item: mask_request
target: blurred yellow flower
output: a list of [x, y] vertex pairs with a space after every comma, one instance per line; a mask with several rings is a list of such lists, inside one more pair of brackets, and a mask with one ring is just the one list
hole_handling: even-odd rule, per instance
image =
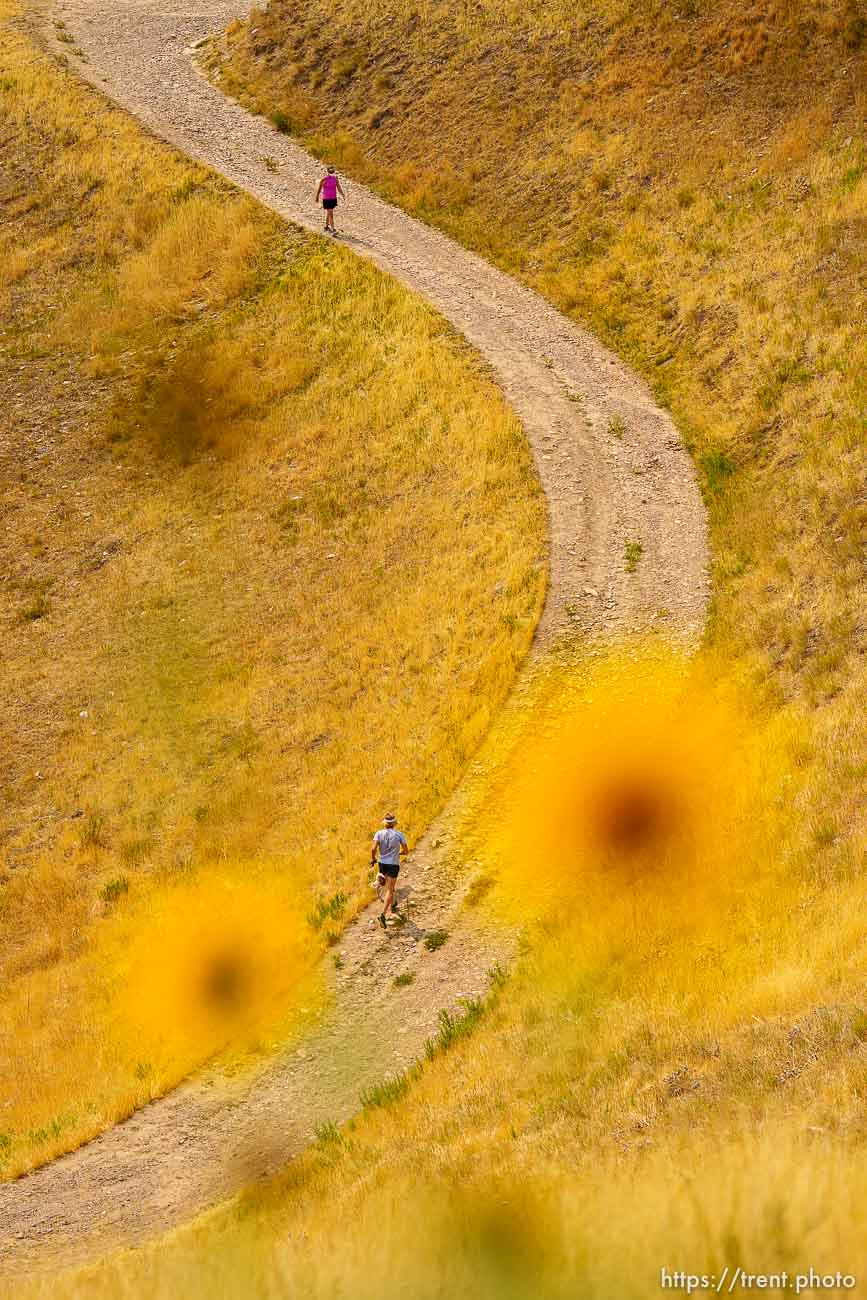
[[313, 968], [321, 952], [282, 878], [275, 877], [231, 878], [210, 872], [149, 895], [136, 910], [118, 921], [106, 947], [106, 960], [113, 965], [112, 981], [117, 1033], [160, 1073], [183, 1059], [199, 1060], [232, 1044], [239, 1047], [268, 1024], [285, 1018], [315, 997], [317, 979]]

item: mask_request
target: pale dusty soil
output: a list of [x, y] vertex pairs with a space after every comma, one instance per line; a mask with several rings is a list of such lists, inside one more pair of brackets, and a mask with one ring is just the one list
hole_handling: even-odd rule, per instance
[[[331, 972], [331, 997], [323, 1021], [255, 1074], [228, 1079], [216, 1071], [198, 1077], [79, 1150], [0, 1190], [0, 1268], [8, 1294], [15, 1274], [92, 1259], [120, 1244], [142, 1242], [282, 1165], [309, 1142], [320, 1122], [344, 1119], [358, 1108], [361, 1089], [418, 1059], [442, 1009], [485, 991], [492, 962], [510, 960], [515, 937], [478, 925], [475, 912], [460, 909], [469, 874], [448, 834], [484, 776], [484, 751], [450, 807], [421, 844], [405, 872], [409, 923], [385, 936], [368, 911], [345, 933], [342, 969]], [[570, 631], [597, 639], [654, 626], [689, 648], [701, 635], [708, 596], [706, 522], [693, 468], [669, 416], [655, 405], [644, 383], [596, 341], [523, 286], [356, 185], [347, 183], [349, 202], [337, 215], [344, 242], [420, 294], [457, 327], [486, 358], [527, 430], [549, 506], [551, 580], [549, 594], [530, 663], [497, 728], [512, 726], [543, 650]], [[230, 21], [236, 11], [222, 0], [187, 5], [165, 0], [71, 0], [33, 18], [50, 34], [50, 17], [62, 17], [87, 61], [71, 65], [167, 141], [218, 170], [297, 225], [319, 230], [323, 217], [312, 201], [321, 165], [262, 120], [222, 97], [192, 67], [191, 45]], [[644, 553], [634, 575], [624, 569], [625, 541], [640, 540]], [[420, 940], [438, 926], [451, 932], [446, 945], [430, 954]], [[412, 969], [416, 980], [401, 991], [391, 987], [396, 973]], [[615, 415], [626, 425], [622, 439], [607, 432]], [[278, 163], [276, 175], [265, 166], [266, 156]]]

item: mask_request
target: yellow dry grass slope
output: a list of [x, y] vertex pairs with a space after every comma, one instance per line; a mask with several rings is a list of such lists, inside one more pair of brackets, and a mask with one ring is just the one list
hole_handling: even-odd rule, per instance
[[[442, 804], [505, 694], [531, 637], [544, 590], [544, 509], [522, 432], [475, 358], [434, 314], [381, 274], [320, 239], [303, 237], [215, 178], [158, 144], [38, 52], [22, 27], [19, 5], [3, 0], [0, 57], [3, 180], [0, 273], [4, 527], [0, 614], [3, 668], [0, 1063], [0, 1169], [9, 1175], [75, 1144], [165, 1088], [224, 1041], [238, 953], [257, 953], [256, 1018], [285, 1018], [314, 995], [312, 969], [328, 932], [364, 898], [368, 835], [392, 803], [415, 838]], [[135, 1008], [136, 1041], [114, 1030]], [[277, 944], [294, 957], [278, 972], [272, 955]], [[192, 943], [213, 961], [206, 971], [191, 960]]]
[[[864, 1125], [867, 1034], [863, 785], [865, 436], [865, 68], [867, 16], [857, 2], [630, 6], [620, 0], [528, 5], [276, 0], [209, 55], [220, 82], [407, 206], [518, 272], [599, 331], [646, 372], [677, 418], [703, 470], [715, 545], [715, 615], [703, 661], [686, 674], [628, 652], [605, 668], [580, 663], [543, 676], [524, 730], [491, 767], [495, 777], [466, 841], [487, 868], [490, 890], [478, 905], [526, 916], [529, 940], [515, 974], [462, 1022], [445, 1021], [422, 1071], [384, 1086], [346, 1130], [323, 1129], [317, 1146], [269, 1191], [251, 1194], [147, 1251], [68, 1281], [61, 1294], [131, 1295], [507, 1297], [639, 1297], [659, 1294], [666, 1270], [706, 1277], [705, 1289], [746, 1290], [736, 1268], [806, 1292], [811, 1268], [839, 1293], [867, 1279], [867, 1132]], [[528, 807], [536, 833], [522, 838]]]
[[[690, 670], [629, 648], [607, 662], [573, 663], [541, 675], [525, 722], [504, 752], [484, 755], [496, 779], [468, 814], [467, 842], [489, 872], [489, 891], [476, 907], [513, 916], [516, 901], [528, 925], [525, 953], [511, 979], [496, 975], [488, 1005], [468, 1004], [463, 1018], [445, 1017], [423, 1067], [368, 1093], [362, 1115], [343, 1129], [324, 1124], [314, 1147], [267, 1190], [257, 1189], [149, 1248], [24, 1293], [81, 1297], [343, 1297], [626, 1298], [657, 1295], [664, 1269], [719, 1279], [724, 1272], [864, 1277], [867, 1177], [864, 880], [852, 856], [834, 884], [816, 880], [814, 838], [799, 821], [813, 794], [805, 748], [808, 720], [768, 708], [742, 684], [718, 685], [718, 663]], [[401, 989], [394, 989], [394, 1015], [399, 1022]], [[618, 750], [630, 763], [610, 763]]]
[[641, 368], [673, 412], [699, 464], [711, 509], [715, 558], [714, 638], [729, 654], [750, 655], [786, 696], [795, 692], [829, 718], [840, 695], [863, 683], [863, 579], [867, 246], [867, 78], [867, 15], [858, 0], [777, 0], [770, 4], [581, 0], [577, 3], [430, 0], [421, 6], [397, 0], [275, 0], [210, 48], [207, 61], [220, 86], [301, 135], [316, 151], [383, 189], [392, 199], [518, 273]]

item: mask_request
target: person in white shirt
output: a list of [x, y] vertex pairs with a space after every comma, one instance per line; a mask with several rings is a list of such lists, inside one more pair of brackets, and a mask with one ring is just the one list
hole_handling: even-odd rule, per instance
[[400, 919], [400, 914], [395, 904], [395, 892], [401, 857], [409, 852], [406, 838], [402, 832], [396, 828], [396, 817], [391, 812], [385, 816], [383, 827], [375, 832], [371, 852], [371, 865], [377, 868], [377, 858], [379, 875], [384, 878], [385, 890], [383, 901], [383, 909], [379, 918], [381, 926], [386, 929], [386, 918], [388, 911]]

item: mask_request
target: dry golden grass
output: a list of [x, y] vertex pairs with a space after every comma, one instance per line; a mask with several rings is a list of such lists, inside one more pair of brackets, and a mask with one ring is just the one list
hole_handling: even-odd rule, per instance
[[[674, 411], [700, 463], [712, 513], [716, 562], [714, 622], [703, 664], [682, 685], [687, 721], [669, 755], [656, 704], [639, 721], [610, 700], [634, 678], [642, 701], [656, 698], [628, 651], [611, 672], [576, 665], [542, 674], [521, 727], [490, 739], [472, 849], [495, 882], [481, 907], [525, 905], [530, 924], [524, 958], [468, 1036], [452, 1034], [394, 1108], [370, 1108], [340, 1135], [330, 1132], [267, 1193], [250, 1194], [148, 1250], [50, 1286], [50, 1295], [389, 1297], [639, 1297], [659, 1294], [661, 1267], [719, 1275], [723, 1270], [866, 1273], [867, 1152], [865, 1126], [863, 629], [864, 169], [863, 33], [852, 3], [628, 6], [623, 3], [424, 5], [416, 25], [401, 0], [323, 5], [307, 0], [256, 14], [253, 45], [239, 26], [222, 84], [243, 84], [266, 111], [282, 111], [324, 151], [524, 276], [595, 327], [647, 373]], [[567, 809], [578, 834], [529, 871], [490, 830], [507, 822], [529, 746], [544, 771], [547, 747], [597, 768], [577, 799], [540, 803], [541, 819]], [[677, 871], [636, 876], [634, 853], [611, 852], [611, 829], [623, 826], [622, 768], [609, 759], [618, 744], [632, 755], [629, 807], [690, 799], [684, 839], [663, 837]], [[720, 753], [718, 728], [688, 722], [711, 702], [729, 719], [730, 751]], [[731, 846], [700, 905], [683, 872], [717, 862]], [[627, 826], [669, 826], [671, 812], [660, 822], [628, 813]], [[706, 760], [682, 779], [691, 748]], [[583, 869], [590, 842], [596, 870]]]
[[[580, 663], [541, 674], [522, 727], [505, 742], [494, 732], [483, 754], [493, 780], [468, 813], [472, 852], [497, 879], [481, 907], [513, 913], [515, 870], [521, 870], [528, 943], [514, 975], [497, 984], [484, 1016], [468, 1007], [472, 1036], [445, 1025], [433, 1055], [396, 1103], [369, 1107], [341, 1132], [324, 1126], [318, 1144], [269, 1189], [249, 1193], [153, 1246], [51, 1284], [60, 1296], [338, 1296], [492, 1297], [652, 1296], [659, 1291], [661, 1267], [718, 1276], [725, 1266], [759, 1272], [864, 1274], [867, 1143], [864, 1109], [867, 1009], [863, 995], [865, 881], [850, 856], [848, 878], [819, 889], [809, 860], [812, 835], [797, 817], [811, 796], [803, 756], [805, 720], [764, 705], [745, 686], [715, 684], [703, 666], [691, 672], [630, 650], [608, 664]], [[587, 854], [598, 825], [564, 758], [631, 744], [636, 732], [630, 701], [650, 701], [643, 737], [648, 766], [635, 778], [646, 792], [665, 784], [651, 750], [672, 735], [672, 716], [702, 778], [689, 791], [672, 830], [644, 842], [642, 870], [609, 843]], [[514, 861], [499, 831], [520, 794], [520, 777], [534, 766], [541, 778], [533, 794], [538, 846]], [[703, 812], [714, 819], [696, 838], [690, 827]], [[545, 773], [546, 755], [560, 759], [554, 778]], [[569, 807], [572, 830], [557, 816]]]
[[274, 0], [208, 52], [222, 86], [264, 112], [284, 111], [312, 147], [525, 279], [590, 326], [647, 375], [660, 401], [669, 405], [699, 468], [711, 517], [714, 590], [709, 649], [724, 671], [746, 676], [769, 703], [792, 703], [806, 715], [802, 760], [810, 776], [800, 815], [807, 826], [802, 855], [820, 887], [853, 871], [864, 832], [865, 538], [867, 531], [867, 223], [864, 216], [867, 191], [867, 21], [853, 1], [629, 5], [620, 0], [515, 5], [487, 0], [471, 8], [440, 0], [419, 8], [394, 0], [371, 3]]
[[[394, 1108], [370, 1108], [338, 1136], [330, 1132], [268, 1192], [247, 1195], [143, 1253], [66, 1280], [60, 1294], [269, 1296], [639, 1297], [659, 1294], [662, 1268], [719, 1277], [724, 1270], [865, 1275], [867, 1191], [863, 697], [864, 379], [865, 22], [854, 3], [640, 7], [594, 0], [571, 7], [450, 4], [406, 5], [275, 1], [221, 51], [222, 81], [268, 112], [282, 112], [320, 150], [528, 279], [592, 325], [647, 373], [677, 416], [703, 473], [714, 533], [716, 603], [703, 662], [684, 680], [679, 733], [628, 654], [612, 670], [545, 672], [517, 733], [489, 741], [490, 788], [466, 833], [492, 884], [482, 906], [522, 907], [530, 924], [524, 958], [468, 1036], [450, 1034]], [[505, 833], [529, 798], [539, 817], [541, 844]], [[634, 673], [641, 712], [621, 708]], [[577, 766], [592, 779], [551, 779]]]
[[[413, 839], [443, 802], [508, 689], [531, 636], [544, 591], [544, 511], [523, 434], [476, 360], [435, 315], [374, 270], [322, 241], [290, 232], [261, 208], [154, 141], [39, 54], [13, 22], [18, 7], [7, 0], [0, 6], [3, 139], [2, 385], [9, 395], [0, 463], [6, 523], [0, 595], [4, 688], [0, 914], [3, 930], [0, 1014], [0, 1165], [7, 1176], [72, 1146], [166, 1087], [218, 1046], [226, 1026], [194, 1024], [200, 1003], [158, 1043], [160, 998], [152, 998], [149, 1046], [113, 1029], [121, 1012], [115, 995], [125, 947], [153, 943], [155, 927], [176, 937], [162, 1002], [171, 1002], [192, 957], [203, 890], [229, 902], [220, 934], [202, 938], [219, 953], [250, 951], [248, 889], [269, 901], [270, 942], [302, 947], [304, 980], [323, 943], [304, 920], [317, 898], [345, 893], [345, 918], [366, 894], [366, 844], [386, 805], [396, 804]], [[256, 1012], [290, 1017], [298, 999], [264, 973], [257, 981]]]
[[491, 0], [469, 7], [442, 0], [429, 3], [273, 0], [208, 55], [223, 87], [267, 114], [282, 112], [314, 149], [531, 282], [563, 309], [583, 319], [648, 376], [660, 399], [670, 406], [699, 465], [711, 510], [715, 559], [714, 639], [729, 655], [746, 656], [785, 693], [831, 713], [849, 690], [863, 689], [863, 579], [867, 233], [865, 222], [867, 40], [863, 7], [852, 1], [629, 5], [620, 0], [517, 4]]

